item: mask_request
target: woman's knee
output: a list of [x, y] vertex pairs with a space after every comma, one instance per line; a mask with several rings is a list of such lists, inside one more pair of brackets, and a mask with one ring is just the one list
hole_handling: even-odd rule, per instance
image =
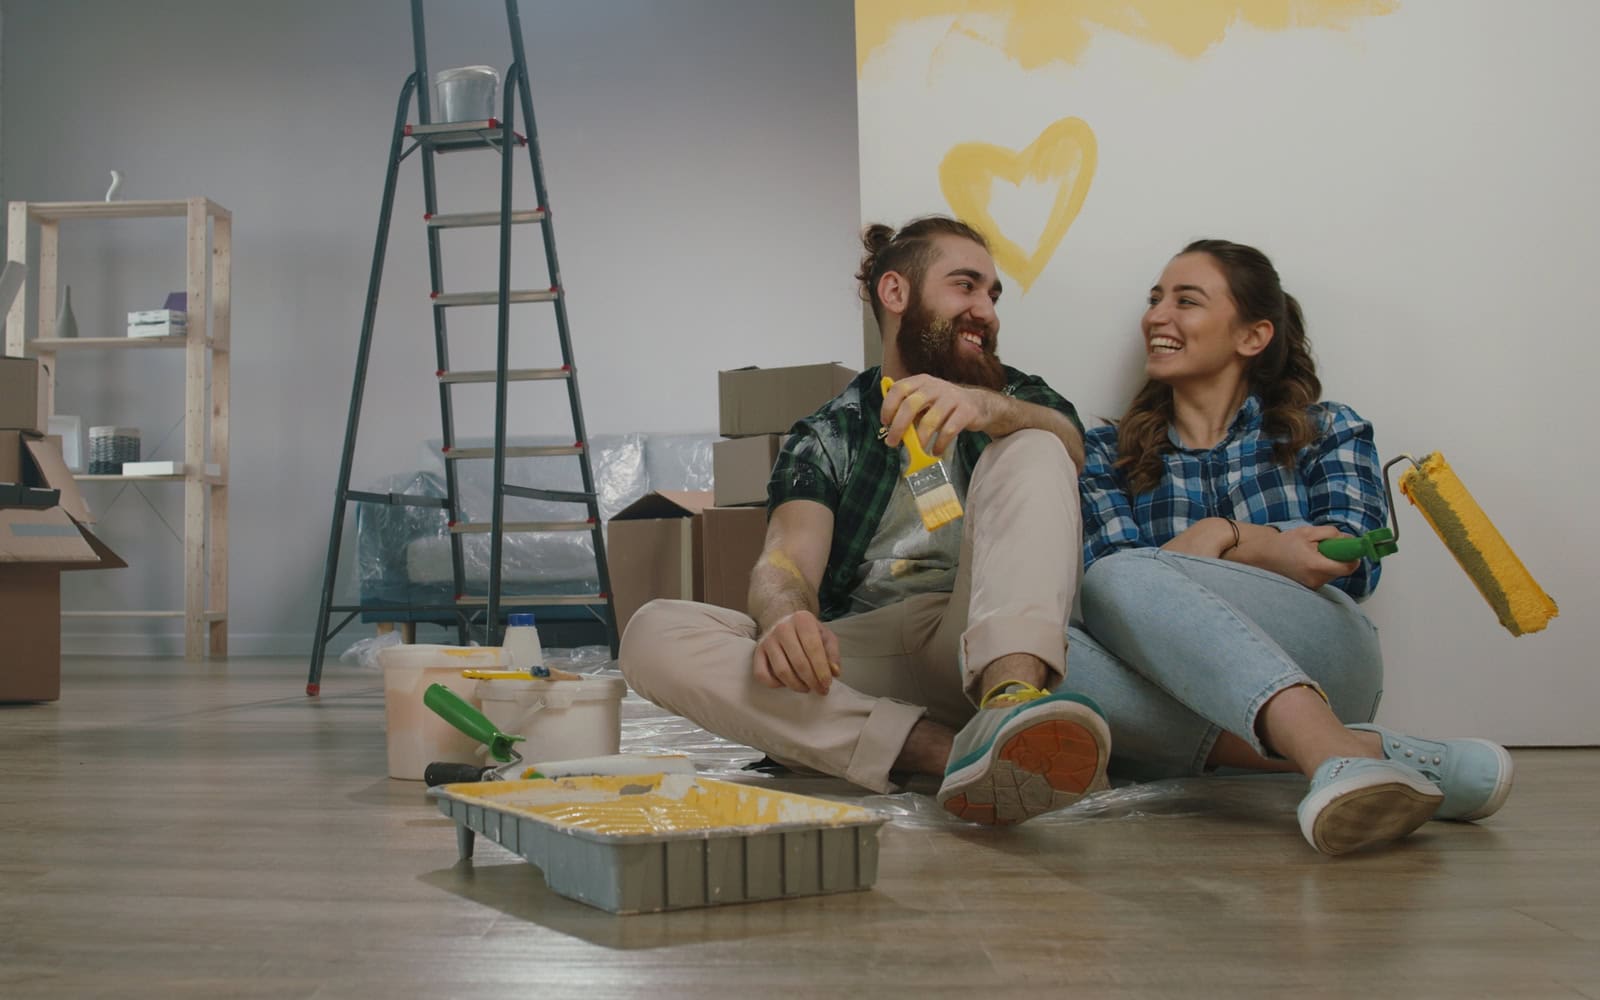
[[1344, 723], [1368, 723], [1375, 717], [1384, 689], [1384, 671], [1381, 651], [1376, 633], [1362, 620], [1353, 623], [1346, 641], [1338, 643], [1334, 657], [1318, 657], [1319, 662], [1302, 664], [1307, 673], [1322, 688], [1335, 715]]
[[1090, 565], [1084, 575], [1080, 591], [1085, 618], [1090, 621], [1098, 614], [1113, 610], [1147, 605], [1155, 578], [1177, 572], [1160, 559], [1161, 551], [1152, 547], [1120, 551], [1100, 558]]

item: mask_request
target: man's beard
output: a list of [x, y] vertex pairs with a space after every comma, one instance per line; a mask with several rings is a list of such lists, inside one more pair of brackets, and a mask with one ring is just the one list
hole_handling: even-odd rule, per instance
[[[897, 344], [902, 363], [911, 374], [925, 373], [952, 383], [976, 386], [998, 391], [1006, 386], [1006, 375], [995, 351], [998, 333], [980, 325], [936, 317], [924, 305], [919, 294], [904, 312], [897, 336]], [[970, 330], [985, 339], [982, 355], [972, 356], [961, 344], [959, 334], [964, 330]]]

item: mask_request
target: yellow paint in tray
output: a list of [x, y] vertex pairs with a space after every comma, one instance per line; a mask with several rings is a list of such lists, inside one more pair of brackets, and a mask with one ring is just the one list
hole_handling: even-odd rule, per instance
[[484, 783], [451, 787], [454, 794], [464, 798], [476, 798], [495, 809], [536, 819], [561, 828], [618, 836], [743, 830], [786, 824], [833, 825], [871, 820], [872, 814], [860, 808], [816, 798], [685, 774], [599, 776]]

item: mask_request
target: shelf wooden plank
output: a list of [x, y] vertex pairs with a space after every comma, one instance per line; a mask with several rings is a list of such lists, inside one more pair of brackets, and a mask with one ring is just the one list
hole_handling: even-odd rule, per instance
[[[211, 305], [211, 339], [224, 350], [211, 356], [212, 374], [208, 461], [224, 473], [230, 468], [231, 357], [226, 349], [231, 343], [231, 278], [232, 232], [231, 218], [217, 217], [212, 220]], [[229, 495], [225, 485], [213, 484], [218, 487], [206, 490], [211, 537], [207, 549], [207, 607], [226, 610], [229, 604], [228, 557], [229, 535]], [[228, 629], [225, 617], [208, 620], [208, 654], [212, 657], [226, 657], [228, 653]]]
[[[36, 338], [26, 342], [27, 349], [37, 353], [51, 353], [63, 350], [86, 349], [126, 349], [181, 348], [188, 346], [188, 338], [184, 336], [150, 337], [125, 337]], [[217, 345], [208, 340], [204, 347], [216, 351], [226, 351], [226, 347]]]
[[[186, 478], [183, 474], [133, 476], [117, 474], [74, 474], [74, 480], [81, 482], [183, 482]], [[226, 478], [221, 475], [208, 475], [200, 478], [204, 486], [223, 489], [227, 486]]]
[[63, 610], [60, 616], [79, 618], [181, 618], [185, 616], [185, 612], [181, 610], [170, 611], [158, 610], [137, 610], [111, 611], [103, 610], [83, 611]]
[[182, 474], [144, 475], [103, 474], [74, 474], [74, 480], [82, 482], [111, 481], [168, 481], [181, 482], [186, 477]]
[[[186, 353], [184, 439], [184, 461], [187, 469], [205, 470], [208, 421], [206, 381], [208, 358], [203, 341], [210, 335], [209, 230], [204, 199], [196, 197], [187, 202], [186, 283], [189, 340]], [[208, 607], [206, 522], [208, 491], [197, 480], [186, 480], [184, 508], [184, 582], [186, 615], [185, 630], [186, 660], [199, 660], [205, 655], [207, 632], [203, 611]]]
[[[27, 202], [29, 216], [36, 221], [56, 221], [68, 219], [124, 219], [129, 218], [184, 217], [188, 214], [189, 200], [131, 200], [112, 202]], [[231, 218], [231, 212], [209, 199], [203, 199], [209, 217]]]
[[[5, 352], [7, 356], [22, 357], [26, 330], [26, 317], [30, 301], [30, 282], [26, 280], [13, 301], [6, 321]], [[26, 264], [29, 258], [28, 241], [27, 207], [25, 202], [11, 201], [7, 210], [7, 260]]]
[[[61, 617], [90, 618], [184, 618], [188, 614], [183, 610], [92, 610], [84, 611], [62, 610]], [[203, 611], [200, 616], [205, 620], [216, 622], [226, 621], [228, 613], [219, 611]]]
[[[58, 264], [59, 250], [59, 226], [53, 222], [42, 222], [40, 227], [39, 262], [38, 282], [39, 302], [46, 305], [38, 311], [36, 335], [41, 338], [52, 338], [56, 336]], [[55, 413], [52, 400], [50, 412]]]

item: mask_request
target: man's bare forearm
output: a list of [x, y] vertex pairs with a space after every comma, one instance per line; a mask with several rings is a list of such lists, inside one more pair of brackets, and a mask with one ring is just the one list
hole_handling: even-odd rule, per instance
[[1054, 409], [1038, 404], [1027, 402], [999, 393], [992, 393], [993, 398], [988, 425], [985, 430], [992, 437], [1002, 437], [1026, 428], [1035, 428], [1048, 431], [1062, 441], [1076, 469], [1084, 468], [1085, 454], [1082, 436], [1074, 424], [1065, 415]]
[[772, 550], [764, 554], [752, 570], [749, 603], [751, 617], [755, 619], [762, 634], [766, 633], [776, 622], [797, 611], [808, 611], [818, 615], [820, 607], [815, 588], [808, 584], [798, 566], [780, 550]]

